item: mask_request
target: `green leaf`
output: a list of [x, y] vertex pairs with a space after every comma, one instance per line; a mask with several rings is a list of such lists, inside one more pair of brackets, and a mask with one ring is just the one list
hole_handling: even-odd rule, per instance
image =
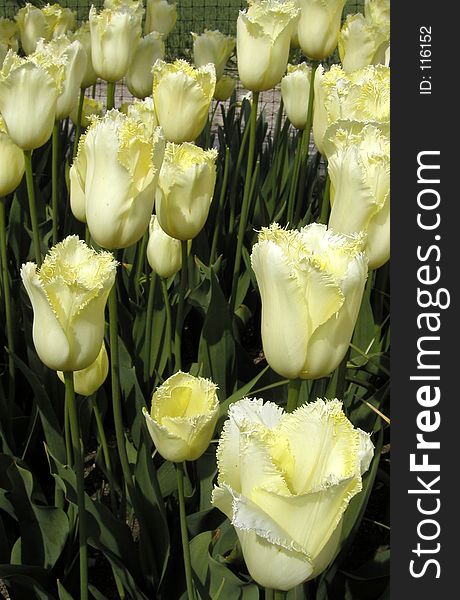
[[67, 517], [63, 510], [55, 507], [39, 506], [33, 501], [34, 483], [32, 473], [18, 465], [12, 458], [6, 471], [11, 487], [5, 493], [5, 497], [9, 502], [14, 511], [14, 516], [18, 522], [20, 533], [20, 545], [17, 550], [20, 551], [21, 563], [36, 566], [48, 568], [53, 567], [60, 556], [66, 542], [69, 530], [69, 525]]
[[211, 379], [218, 385], [220, 398], [225, 397], [235, 379], [235, 342], [232, 330], [232, 322], [227, 301], [222, 291], [216, 276], [211, 269], [211, 299], [203, 326], [198, 353], [199, 360], [203, 365], [203, 376]]
[[74, 600], [73, 596], [66, 590], [62, 583], [58, 580], [57, 583], [59, 598], [61, 600]]

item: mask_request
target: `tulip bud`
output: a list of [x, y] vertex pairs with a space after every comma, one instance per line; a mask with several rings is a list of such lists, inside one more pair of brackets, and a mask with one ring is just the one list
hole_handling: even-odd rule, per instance
[[42, 38], [46, 41], [50, 40], [52, 36], [52, 30], [43, 13], [43, 11], [29, 3], [27, 3], [23, 8], [19, 9], [15, 17], [19, 30], [20, 38], [22, 47], [26, 55], [34, 53], [38, 39]]
[[0, 200], [12, 192], [17, 188], [21, 181], [25, 170], [24, 153], [17, 145], [13, 143], [6, 130], [2, 117], [0, 115]]
[[288, 71], [281, 81], [281, 92], [287, 116], [292, 125], [298, 129], [303, 130], [306, 126], [308, 115], [309, 100], [311, 76], [311, 68], [305, 62], [298, 65], [288, 65]]
[[299, 11], [294, 2], [290, 1], [284, 3], [278, 0], [263, 0], [259, 3], [250, 5], [246, 11], [240, 11], [237, 23], [237, 53], [239, 77], [246, 88], [252, 91], [264, 91], [272, 88], [279, 83], [286, 70], [289, 53], [291, 36], [299, 18]]
[[383, 64], [385, 60], [385, 53], [389, 45], [389, 29], [387, 37], [376, 27], [366, 20], [362, 14], [348, 15], [340, 33], [338, 42], [340, 58], [345, 72], [352, 72], [372, 64]]
[[[78, 371], [75, 371], [73, 375], [74, 389], [76, 393], [85, 396], [90, 396], [96, 392], [103, 384], [107, 377], [109, 369], [109, 362], [107, 353], [104, 342], [103, 342], [99, 353], [95, 361], [86, 368]], [[64, 383], [65, 381], [63, 371], [57, 371], [58, 378]]]
[[362, 231], [367, 233], [365, 248], [369, 259], [369, 268], [374, 269], [382, 265], [389, 259], [390, 251], [390, 155], [389, 124], [367, 124], [349, 121], [339, 121], [328, 129], [324, 141], [326, 155], [328, 160], [328, 170], [331, 180], [331, 213], [328, 226], [336, 232], [351, 234]]
[[195, 238], [203, 228], [207, 219], [216, 181], [216, 165], [217, 151], [213, 149], [206, 151], [190, 143], [186, 143], [179, 145], [168, 143], [160, 173], [156, 195], [155, 208], [160, 226], [170, 236], [180, 240], [189, 240]]
[[225, 35], [218, 30], [212, 31], [205, 29], [204, 33], [200, 35], [192, 32], [193, 42], [193, 54], [195, 66], [200, 67], [210, 63], [214, 64], [216, 72], [216, 78], [218, 82], [224, 73], [225, 66], [234, 50], [236, 41], [234, 37]]
[[153, 101], [152, 97], [148, 97], [143, 100], [136, 99], [126, 107], [126, 114], [131, 118], [144, 124], [148, 133], [148, 135], [153, 136], [156, 128], [158, 127], [158, 122], [156, 118]]
[[144, 35], [155, 31], [161, 34], [165, 38], [175, 26], [177, 18], [176, 4], [170, 4], [165, 0], [147, 0], [146, 9], [146, 17], [144, 27]]
[[58, 3], [52, 5], [48, 4], [43, 7], [42, 11], [51, 30], [52, 34], [52, 38], [58, 38], [75, 28], [76, 22], [76, 12], [68, 8], [61, 7]]
[[267, 228], [263, 228], [252, 251], [251, 262], [258, 284], [262, 301], [262, 339], [265, 356], [272, 369], [287, 379], [315, 379], [326, 376], [339, 366], [348, 348], [359, 311], [367, 273], [367, 258], [362, 251], [363, 239], [358, 236], [343, 236], [326, 229], [324, 225], [312, 224], [299, 230], [283, 230], [276, 223]]
[[61, 7], [59, 4], [47, 4], [41, 10], [28, 2], [24, 7], [19, 10], [16, 15], [16, 19], [19, 30], [21, 42], [24, 52], [28, 55], [34, 52], [39, 39], [43, 38], [44, 42], [49, 42], [52, 38], [56, 38], [62, 36], [75, 27], [76, 19], [76, 13], [70, 9]]
[[106, 8], [98, 14], [94, 6], [92, 6], [89, 15], [92, 61], [94, 69], [98, 76], [109, 82], [115, 82], [121, 79], [126, 75], [136, 48], [141, 36], [141, 27], [138, 15], [133, 11], [125, 8], [115, 11]]
[[64, 77], [61, 91], [57, 99], [55, 120], [61, 120], [69, 116], [73, 109], [77, 106], [83, 77], [85, 73], [87, 60], [86, 53], [82, 44], [77, 40], [72, 42], [64, 35], [45, 44], [43, 40], [39, 40], [34, 56], [35, 56], [42, 62], [59, 60], [63, 59], [65, 62]]
[[205, 451], [209, 445], [215, 428], [219, 412], [219, 403], [216, 392], [217, 386], [210, 380], [198, 377], [179, 371], [164, 382], [153, 394], [150, 416], [146, 408], [142, 408], [148, 430], [158, 451], [163, 458], [175, 462], [192, 461], [198, 459]]
[[236, 531], [250, 576], [262, 587], [286, 591], [320, 574], [332, 561], [339, 546], [343, 516], [352, 498], [362, 490], [362, 476], [370, 466], [374, 450], [369, 434], [353, 426], [346, 416], [339, 401], [318, 399], [302, 406], [292, 413], [286, 413], [274, 403], [245, 398], [230, 406], [229, 417], [224, 426], [217, 450], [218, 468], [218, 485], [214, 487], [211, 502], [229, 518]]
[[144, 37], [138, 44], [136, 49], [130, 66], [127, 73], [126, 82], [129, 90], [133, 96], [143, 99], [152, 93], [153, 78], [152, 67], [158, 59], [162, 60], [164, 57], [165, 47], [159, 32], [152, 32]]
[[80, 86], [85, 89], [94, 85], [97, 80], [97, 75], [94, 69], [92, 61], [91, 44], [91, 38], [89, 22], [85, 22], [69, 37], [72, 41], [76, 40], [81, 43], [85, 50], [87, 59], [85, 72]]
[[337, 45], [342, 13], [346, 0], [300, 0], [301, 13], [298, 28], [298, 35], [299, 43], [304, 54], [309, 58], [315, 60], [323, 60], [335, 51]]
[[181, 252], [181, 242], [177, 239], [171, 237], [163, 231], [157, 219], [156, 215], [152, 215], [149, 228], [149, 239], [147, 247], [147, 258], [152, 271], [165, 280], [177, 273], [181, 268], [182, 263]]
[[190, 64], [183, 60], [177, 60], [173, 63], [168, 63], [158, 60], [153, 67], [153, 99], [158, 122], [164, 131], [165, 137], [168, 141], [178, 143], [186, 141], [194, 141], [201, 133], [208, 119], [209, 109], [214, 92], [216, 80], [214, 65], [208, 64], [195, 70]]
[[[95, 99], [85, 96], [83, 102], [81, 117], [81, 126], [85, 128], [89, 127], [92, 121], [92, 117], [102, 117], [104, 111], [104, 107], [103, 103]], [[74, 107], [70, 115], [72, 121], [76, 126], [78, 118], [78, 106], [74, 106]]]
[[[6, 56], [8, 49], [12, 49], [15, 52], [17, 52], [19, 47], [18, 44], [18, 29], [17, 24], [13, 21], [6, 18], [0, 17], [0, 44], [5, 50], [3, 57]], [[0, 54], [0, 68], [2, 63], [2, 58]]]
[[0, 74], [0, 112], [3, 116], [8, 133], [15, 144], [24, 150], [32, 150], [45, 144], [51, 135], [55, 120], [57, 100], [62, 88], [64, 77], [65, 62], [63, 58], [52, 60], [42, 60], [40, 56], [31, 56], [27, 58], [21, 58], [10, 50], [5, 59]]
[[76, 160], [70, 170], [71, 192], [71, 208], [76, 218], [81, 217], [83, 212], [92, 237], [99, 246], [110, 249], [127, 247], [137, 242], [147, 230], [152, 212], [156, 186], [164, 152], [164, 139], [158, 127], [152, 136], [144, 124], [113, 109], [107, 113], [104, 118], [94, 120], [81, 140]]
[[66, 238], [51, 249], [39, 270], [36, 264], [30, 262], [23, 265], [21, 271], [21, 277], [31, 302], [34, 314], [33, 327], [33, 338], [38, 357], [50, 368], [57, 371], [79, 371], [88, 367], [95, 361], [100, 351], [103, 340], [105, 322], [104, 311], [107, 298], [115, 280], [116, 268], [117, 264], [110, 253], [95, 251], [74, 235]]
[[389, 122], [390, 108], [390, 69], [382, 65], [370, 66], [348, 74], [339, 65], [333, 65], [329, 71], [325, 72], [321, 66], [318, 67], [315, 78], [315, 89], [313, 119], [313, 133], [315, 144], [319, 151], [324, 155], [324, 136], [329, 126], [340, 119], [345, 119], [366, 122]]
[[214, 99], [218, 101], [225, 101], [229, 99], [232, 95], [236, 87], [237, 83], [237, 79], [234, 77], [228, 75], [224, 75], [217, 81], [214, 93]]

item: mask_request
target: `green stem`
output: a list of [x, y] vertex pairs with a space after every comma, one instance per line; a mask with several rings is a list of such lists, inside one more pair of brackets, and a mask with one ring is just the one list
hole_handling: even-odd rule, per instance
[[330, 177], [328, 172], [327, 175], [324, 188], [320, 217], [318, 223], [327, 224], [329, 218], [330, 206]]
[[77, 499], [79, 523], [79, 550], [80, 572], [80, 600], [88, 600], [88, 577], [87, 544], [87, 521], [85, 505], [84, 478], [83, 446], [81, 438], [74, 389], [73, 376], [73, 372], [64, 372], [65, 381], [66, 399], [69, 409], [69, 416], [73, 451], [75, 463], [77, 490]]
[[146, 231], [141, 239], [140, 248], [138, 244], [138, 251], [136, 257], [135, 274], [134, 281], [134, 285], [136, 296], [136, 300], [138, 301], [141, 294], [141, 285], [140, 287], [141, 274], [144, 270], [144, 263], [146, 255], [146, 250], [149, 237], [148, 231]]
[[160, 278], [166, 316], [166, 327], [165, 344], [167, 351], [167, 358], [168, 372], [171, 373], [172, 371], [172, 357], [171, 353], [172, 335], [172, 324], [171, 309], [169, 299], [167, 284], [167, 280], [163, 278]]
[[116, 284], [111, 289], [108, 302], [109, 308], [110, 357], [111, 369], [112, 403], [117, 445], [123, 475], [130, 499], [132, 504], [134, 503], [134, 487], [126, 449], [123, 423], [121, 397], [119, 379], [119, 357], [118, 334], [118, 318], [117, 303]]
[[56, 121], [53, 128], [52, 139], [52, 196], [51, 200], [52, 214], [52, 246], [56, 245], [59, 237], [58, 232], [59, 223], [58, 222], [58, 189], [59, 181], [58, 183], [59, 163], [59, 148], [60, 122]]
[[66, 455], [67, 465], [71, 466], [73, 463], [72, 444], [71, 437], [69, 412], [69, 408], [67, 398], [64, 405], [64, 431], [65, 435]]
[[251, 128], [250, 123], [248, 127], [247, 125], [244, 130], [238, 155], [236, 166], [234, 170], [234, 175], [232, 184], [231, 188], [230, 199], [230, 215], [228, 231], [231, 236], [233, 233], [235, 221], [235, 214], [236, 210], [235, 206], [240, 172], [243, 159], [249, 134]]
[[[309, 95], [307, 117], [306, 125], [303, 131], [300, 148], [301, 157], [300, 158], [300, 163], [302, 172], [302, 176], [300, 178], [300, 186], [299, 193], [305, 185], [306, 174], [306, 169], [309, 151], [309, 147], [313, 118], [314, 90], [315, 77], [319, 62], [313, 62], [311, 72]], [[300, 212], [298, 206], [294, 213], [295, 216]], [[302, 195], [301, 194], [297, 195], [297, 203], [299, 203], [299, 196], [302, 200]], [[293, 202], [295, 204], [295, 196]]]
[[294, 207], [298, 186], [299, 176], [301, 168], [302, 153], [301, 150], [306, 129], [304, 129], [301, 136], [299, 134], [298, 141], [295, 156], [294, 165], [293, 170], [294, 170], [290, 188], [288, 203], [287, 219], [287, 223], [288, 227], [293, 228], [294, 226], [293, 219], [294, 221]]
[[81, 134], [81, 124], [83, 109], [85, 94], [85, 89], [81, 87], [80, 92], [79, 101], [77, 115], [77, 122], [75, 126], [75, 136], [73, 150], [73, 158], [74, 160], [77, 154], [79, 141]]
[[179, 301], [176, 319], [174, 351], [175, 359], [175, 371], [180, 371], [182, 366], [181, 353], [181, 344], [184, 316], [184, 311], [185, 297], [187, 286], [188, 264], [188, 241], [181, 241], [182, 262], [181, 271], [181, 276], [179, 297]]
[[110, 456], [108, 445], [102, 418], [97, 402], [96, 397], [94, 397], [92, 404], [94, 416], [95, 416], [96, 424], [104, 458], [105, 465], [107, 470], [110, 486], [110, 497], [112, 510], [115, 515], [116, 510], [115, 493], [113, 488], [114, 484], [114, 480]]
[[184, 463], [176, 463], [176, 472], [178, 491], [180, 518], [180, 524], [184, 563], [188, 600], [195, 600], [195, 595], [192, 574], [191, 561], [186, 518], [184, 489]]
[[225, 158], [224, 171], [221, 189], [220, 192], [218, 208], [214, 230], [210, 256], [210, 265], [214, 264], [217, 250], [217, 243], [220, 232], [223, 216], [225, 195], [227, 190], [230, 159], [230, 148], [226, 148]]
[[115, 106], [115, 91], [116, 83], [114, 82], [107, 82], [107, 109], [108, 111], [114, 108]]
[[26, 179], [31, 223], [35, 259], [37, 266], [40, 267], [42, 262], [40, 244], [40, 238], [36, 205], [34, 185], [32, 165], [32, 151], [28, 150], [24, 150]]
[[298, 379], [293, 379], [289, 381], [288, 388], [287, 412], [293, 412], [297, 408], [298, 404], [298, 400], [301, 383], [301, 379], [297, 378]]
[[154, 307], [154, 302], [156, 278], [156, 274], [152, 271], [150, 276], [148, 298], [147, 302], [146, 315], [145, 340], [144, 375], [144, 380], [148, 385], [150, 376], [151, 348], [152, 326]]
[[232, 314], [234, 312], [236, 299], [236, 295], [238, 284], [244, 239], [246, 230], [249, 204], [251, 188], [254, 161], [257, 119], [257, 112], [259, 96], [259, 92], [253, 92], [253, 99], [250, 118], [250, 130], [248, 158], [242, 205], [238, 233], [236, 254], [232, 282], [232, 289], [230, 301], [230, 309]]
[[3, 293], [5, 310], [6, 330], [7, 335], [8, 355], [9, 386], [8, 391], [9, 415], [11, 420], [13, 412], [15, 393], [15, 368], [13, 356], [14, 352], [14, 331], [11, 307], [11, 299], [7, 257], [7, 244], [6, 227], [5, 204], [5, 199], [0, 197], [0, 248], [1, 270], [1, 276], [3, 287]]
[[285, 600], [286, 596], [284, 591], [276, 590], [274, 590], [274, 597], [273, 595], [274, 600]]

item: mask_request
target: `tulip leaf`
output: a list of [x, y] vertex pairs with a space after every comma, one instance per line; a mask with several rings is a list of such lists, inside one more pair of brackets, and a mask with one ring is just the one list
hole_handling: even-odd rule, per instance
[[17, 356], [13, 355], [14, 362], [25, 377], [34, 393], [45, 437], [46, 443], [53, 453], [61, 462], [65, 462], [66, 453], [64, 441], [58, 420], [53, 408], [49, 397], [40, 381], [33, 371]]
[[63, 510], [55, 507], [38, 505], [34, 499], [34, 483], [32, 473], [19, 465], [10, 457], [9, 462], [3, 461], [2, 468], [6, 468], [5, 474], [9, 480], [9, 488], [5, 490], [4, 497], [9, 503], [18, 522], [20, 534], [20, 543], [17, 547], [16, 553], [20, 558], [21, 563], [33, 566], [49, 568], [53, 566], [59, 558], [66, 542], [69, 530], [69, 525], [67, 517]]
[[221, 399], [226, 397], [227, 391], [231, 390], [231, 383], [235, 378], [234, 374], [236, 363], [235, 351], [236, 347], [232, 329], [232, 320], [230, 316], [228, 304], [213, 270], [211, 270], [211, 299], [203, 326], [198, 352], [199, 360], [203, 365], [203, 376], [209, 378], [218, 385], [218, 393]]
[[31, 592], [33, 592], [37, 600], [55, 600], [55, 597], [44, 588], [49, 588], [49, 574], [47, 570], [43, 568], [26, 565], [22, 565], [0, 564], [0, 578], [9, 590], [14, 592], [13, 600], [31, 600]]
[[57, 583], [58, 592], [59, 596], [59, 600], [74, 600], [72, 596], [65, 588], [62, 583], [58, 580]]
[[[140, 600], [148, 600], [140, 587], [143, 577], [136, 556], [136, 549], [130, 532], [126, 524], [116, 519], [106, 507], [85, 494], [85, 506], [87, 515], [88, 539], [89, 544], [103, 553], [112, 566], [126, 590], [134, 597]], [[77, 507], [76, 476], [74, 471], [68, 467], [61, 464], [48, 449], [48, 455], [51, 472], [64, 491], [67, 500]]]

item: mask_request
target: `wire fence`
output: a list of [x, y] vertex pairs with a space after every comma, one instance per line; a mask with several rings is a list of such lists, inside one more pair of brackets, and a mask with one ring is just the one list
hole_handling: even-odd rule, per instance
[[[166, 57], [168, 61], [177, 58], [183, 58], [192, 61], [192, 39], [191, 32], [201, 33], [206, 29], [213, 30], [217, 29], [228, 35], [236, 35], [236, 23], [239, 11], [247, 6], [246, 0], [176, 0], [176, 4], [178, 16], [176, 26], [166, 40]], [[78, 22], [87, 20], [91, 4], [100, 9], [103, 5], [103, 0], [59, 0], [61, 6], [70, 8], [76, 11]], [[265, 114], [269, 124], [273, 123], [279, 108], [280, 99], [279, 85], [277, 89], [264, 92], [261, 98], [261, 103], [265, 110]], [[25, 0], [0, 0], [0, 16], [9, 18], [13, 18], [19, 8], [25, 4]], [[344, 17], [350, 13], [363, 12], [364, 0], [348, 0], [344, 10]], [[124, 85], [118, 85], [116, 100], [118, 104], [131, 100], [132, 96]], [[96, 97], [104, 99], [106, 86], [100, 85], [96, 91]], [[237, 91], [238, 99], [248, 92], [243, 88], [239, 87]], [[236, 72], [236, 62], [230, 62], [228, 70]], [[293, 62], [297, 62], [301, 54], [298, 52], [293, 55]], [[35, 0], [33, 4], [39, 5], [46, 3]]]

